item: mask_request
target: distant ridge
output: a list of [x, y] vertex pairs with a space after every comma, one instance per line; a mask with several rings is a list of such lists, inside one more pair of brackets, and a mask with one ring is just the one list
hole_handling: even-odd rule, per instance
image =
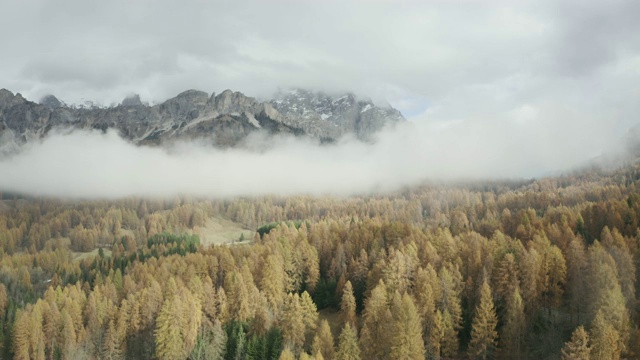
[[362, 140], [366, 140], [385, 126], [406, 120], [399, 111], [390, 107], [378, 107], [369, 100], [361, 100], [351, 93], [335, 96], [299, 89], [278, 93], [273, 99], [261, 102], [240, 92], [226, 90], [217, 95], [195, 90], [187, 90], [160, 104], [150, 106], [143, 103], [138, 95], [134, 94], [126, 97], [119, 105], [107, 108], [94, 106], [91, 102], [81, 106], [69, 106], [52, 95], [44, 96], [38, 104], [5, 89], [0, 89], [0, 153], [14, 152], [26, 143], [44, 137], [55, 128], [117, 130], [121, 136], [137, 144], [160, 144], [177, 140], [190, 139], [204, 140], [216, 146], [224, 147], [235, 146], [253, 132], [288, 133], [298, 136], [305, 136], [331, 142], [349, 133]]

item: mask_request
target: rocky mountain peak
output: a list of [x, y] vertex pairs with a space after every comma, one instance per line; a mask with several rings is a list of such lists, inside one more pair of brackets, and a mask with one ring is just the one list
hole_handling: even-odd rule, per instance
[[174, 98], [167, 101], [167, 102], [172, 101], [180, 103], [188, 103], [194, 106], [204, 106], [208, 103], [209, 96], [206, 92], [198, 90], [192, 89], [183, 92], [179, 94]]
[[39, 104], [26, 100], [19, 94], [15, 95], [6, 89], [1, 89], [0, 97], [0, 154], [8, 148], [14, 149], [32, 140], [41, 138], [56, 127], [105, 130], [114, 128], [125, 138], [137, 144], [160, 144], [181, 139], [202, 139], [218, 146], [235, 146], [253, 132], [288, 133], [298, 136], [307, 136], [325, 141], [333, 141], [346, 134], [353, 134], [358, 138], [365, 140], [384, 126], [403, 120], [402, 115], [395, 109], [378, 107], [369, 100], [361, 100], [351, 93], [334, 96], [323, 93], [298, 89], [276, 95], [273, 100], [263, 102], [239, 92], [226, 90], [217, 95], [197, 90], [187, 90], [160, 104], [152, 106], [143, 104], [137, 94], [125, 98], [119, 106], [107, 108], [92, 106], [67, 106], [52, 95], [44, 97]]
[[240, 92], [234, 92], [228, 89], [214, 97], [213, 108], [220, 113], [243, 113], [247, 111], [252, 112], [260, 111], [258, 110], [260, 103], [253, 98], [247, 96]]
[[39, 102], [40, 104], [45, 106], [51, 109], [55, 109], [64, 106], [64, 104], [53, 95], [49, 94], [50, 95], [45, 95]]
[[121, 106], [142, 106], [143, 104], [141, 101], [140, 96], [137, 94], [133, 94], [128, 96], [121, 102]]
[[336, 138], [346, 133], [355, 133], [360, 139], [368, 139], [371, 134], [379, 130], [387, 124], [405, 120], [403, 116], [395, 109], [377, 107], [371, 100], [359, 100], [354, 94], [348, 92], [333, 96], [323, 92], [318, 92], [301, 89], [293, 89], [286, 92], [279, 92], [270, 103], [288, 119], [297, 119], [312, 133], [327, 133]]
[[20, 93], [16, 93], [15, 95], [10, 91], [6, 89], [2, 88], [4, 89], [0, 89], [0, 107], [4, 107], [11, 106], [24, 103], [27, 99], [24, 99]]

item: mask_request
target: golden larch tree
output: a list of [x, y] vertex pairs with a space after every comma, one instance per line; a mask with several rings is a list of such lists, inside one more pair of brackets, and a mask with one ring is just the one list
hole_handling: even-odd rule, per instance
[[513, 293], [509, 295], [507, 305], [506, 313], [503, 320], [504, 324], [501, 331], [501, 356], [511, 359], [518, 359], [522, 358], [522, 355], [526, 333], [526, 329], [524, 305], [520, 292], [519, 287], [516, 286], [513, 290]]
[[352, 328], [356, 330], [356, 307], [355, 298], [353, 292], [353, 288], [351, 282], [347, 281], [344, 286], [341, 300], [340, 305], [340, 316], [342, 321], [342, 325], [350, 323]]
[[422, 336], [422, 329], [421, 320], [411, 296], [405, 293], [401, 296], [396, 291], [391, 303], [391, 311], [393, 322], [392, 329], [393, 327], [390, 345], [390, 357], [393, 359], [424, 359], [425, 350], [424, 343]]
[[361, 358], [360, 348], [358, 346], [357, 336], [355, 331], [348, 322], [344, 327], [339, 337], [339, 341], [338, 348], [336, 354], [336, 360], [360, 360]]
[[388, 344], [390, 329], [389, 325], [392, 319], [387, 303], [386, 284], [381, 280], [371, 293], [371, 294], [366, 300], [363, 315], [362, 327], [360, 341], [360, 345], [363, 351], [363, 357], [367, 359], [382, 359], [387, 357], [389, 349]]
[[562, 360], [591, 360], [590, 354], [589, 337], [587, 332], [582, 325], [577, 327], [572, 334], [571, 339], [567, 342], [565, 344], [561, 351]]
[[323, 319], [320, 324], [318, 328], [312, 344], [312, 355], [317, 356], [318, 354], [322, 354], [323, 358], [327, 360], [333, 360], [335, 352], [334, 347], [334, 340], [328, 321], [325, 319]]
[[494, 307], [491, 290], [489, 284], [485, 281], [481, 287], [480, 302], [476, 308], [475, 314], [472, 325], [471, 336], [471, 340], [469, 346], [469, 356], [475, 359], [485, 359], [490, 358], [495, 354], [496, 342], [498, 335], [496, 331], [497, 322], [497, 318]]

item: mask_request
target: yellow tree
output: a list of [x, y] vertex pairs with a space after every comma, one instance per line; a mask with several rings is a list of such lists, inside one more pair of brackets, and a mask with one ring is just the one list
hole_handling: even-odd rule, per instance
[[46, 304], [44, 301], [39, 300], [35, 305], [32, 310], [31, 314], [30, 343], [31, 355], [32, 359], [41, 360], [45, 360], [45, 337], [42, 324], [43, 324], [43, 305]]
[[[442, 312], [436, 309], [436, 299], [440, 298], [439, 284], [437, 274], [429, 263], [425, 269], [419, 268], [416, 273], [414, 290], [415, 302], [420, 316], [422, 320], [424, 341], [428, 351], [433, 357], [436, 351], [439, 357], [440, 351], [440, 345], [443, 335]], [[437, 340], [437, 344], [432, 342]], [[438, 320], [435, 316], [439, 316]]]
[[622, 292], [626, 300], [627, 309], [633, 312], [635, 310], [637, 302], [635, 285], [636, 281], [636, 269], [633, 258], [623, 237], [616, 228], [611, 231], [605, 226], [601, 236], [603, 246], [615, 261], [620, 284]]
[[505, 316], [503, 320], [504, 323], [501, 334], [502, 356], [512, 359], [518, 359], [522, 358], [522, 353], [525, 337], [526, 335], [524, 305], [520, 292], [519, 287], [516, 286], [513, 290], [513, 292], [509, 297]]
[[[182, 322], [183, 310], [183, 305], [179, 298], [175, 293], [171, 294], [169, 291], [156, 320], [155, 336], [156, 344], [156, 356], [160, 359], [176, 359], [184, 357], [184, 345], [180, 326]], [[168, 288], [176, 288], [175, 280], [170, 277]]]
[[8, 303], [8, 299], [5, 285], [4, 284], [0, 284], [0, 319], [3, 319], [6, 309]]
[[123, 358], [117, 333], [116, 325], [113, 319], [110, 319], [105, 333], [101, 350], [100, 355], [100, 359], [114, 360]]
[[513, 294], [515, 288], [518, 284], [518, 280], [517, 278], [518, 274], [515, 257], [512, 253], [507, 253], [500, 262], [494, 273], [495, 275], [495, 284], [494, 288], [498, 299], [503, 301], [500, 303], [506, 303], [508, 298]]
[[393, 320], [391, 341], [390, 344], [390, 357], [393, 359], [424, 359], [425, 349], [422, 334], [421, 320], [416, 309], [412, 298], [406, 293], [401, 297], [397, 291], [392, 299], [391, 308], [391, 312]]
[[69, 357], [76, 345], [76, 331], [71, 316], [67, 313], [65, 308], [61, 314], [62, 319], [63, 323], [61, 334], [61, 350], [65, 358]]
[[430, 359], [439, 360], [441, 353], [441, 345], [443, 341], [445, 333], [443, 316], [439, 309], [437, 310], [431, 325], [429, 329], [429, 336], [426, 345], [427, 358]]
[[361, 360], [361, 355], [360, 350], [358, 346], [357, 337], [356, 333], [349, 323], [346, 323], [340, 335], [339, 340], [338, 349], [336, 355], [336, 360]]
[[293, 351], [288, 347], [285, 347], [281, 353], [278, 359], [279, 360], [296, 360], [296, 358]]
[[591, 325], [591, 338], [592, 342], [591, 355], [591, 359], [596, 360], [619, 360], [624, 349], [620, 334], [616, 329], [606, 318], [602, 311], [598, 311]]
[[256, 310], [254, 317], [251, 322], [251, 332], [260, 336], [265, 335], [271, 328], [274, 320], [273, 315], [269, 307], [266, 299], [263, 293], [260, 292], [255, 305]]
[[572, 334], [570, 341], [566, 342], [561, 352], [562, 360], [590, 360], [589, 336], [583, 326], [577, 327]]
[[226, 294], [224, 288], [220, 287], [217, 292], [216, 301], [217, 312], [218, 318], [223, 324], [230, 320], [229, 307]]
[[266, 260], [260, 285], [261, 289], [264, 293], [273, 311], [277, 316], [280, 304], [282, 304], [283, 296], [285, 288], [284, 267], [281, 257], [274, 255], [269, 255]]
[[231, 318], [240, 321], [247, 321], [252, 315], [247, 288], [241, 276], [235, 271], [233, 271], [225, 276], [225, 280], [224, 289], [225, 289], [229, 305]]
[[283, 340], [285, 345], [297, 354], [301, 351], [305, 341], [305, 330], [306, 330], [304, 314], [298, 294], [293, 294], [289, 293], [284, 303], [280, 320], [280, 326], [282, 329]]
[[356, 308], [355, 299], [351, 282], [347, 281], [345, 284], [340, 305], [340, 316], [342, 321], [342, 325], [350, 323], [352, 328], [356, 330]]
[[197, 340], [198, 334], [202, 320], [202, 311], [201, 304], [198, 299], [185, 289], [184, 288], [181, 294], [182, 312], [180, 319], [181, 336], [183, 341], [184, 354], [189, 354], [195, 345]]
[[475, 359], [486, 359], [494, 355], [498, 335], [496, 331], [497, 319], [492, 298], [491, 290], [489, 284], [485, 281], [481, 287], [480, 302], [476, 309], [472, 325], [471, 336], [471, 340], [469, 346], [469, 355]]
[[444, 337], [441, 349], [442, 354], [448, 357], [457, 357], [459, 344], [458, 339], [458, 332], [460, 328], [462, 319], [462, 309], [460, 303], [461, 276], [457, 268], [449, 264], [441, 269], [439, 274], [440, 282], [440, 298], [438, 302], [438, 309], [440, 309], [443, 315], [443, 319]]
[[326, 319], [322, 320], [314, 338], [312, 346], [312, 355], [316, 356], [320, 353], [324, 359], [328, 360], [332, 360], [334, 357], [334, 339], [330, 329], [328, 321]]
[[626, 344], [630, 334], [630, 323], [629, 312], [626, 306], [626, 300], [621, 289], [614, 260], [603, 248], [597, 241], [589, 248], [589, 271], [586, 273], [589, 278], [589, 288], [590, 286], [589, 299], [590, 311], [594, 320], [597, 313], [601, 312], [607, 323], [612, 325], [619, 335], [622, 344]]
[[46, 309], [43, 317], [44, 321], [43, 328], [47, 351], [48, 354], [53, 354], [60, 343], [60, 335], [59, 328], [62, 321], [62, 318], [55, 299], [45, 298], [44, 304]]
[[21, 360], [30, 360], [30, 333], [31, 323], [28, 312], [24, 310], [18, 310], [16, 314], [16, 319], [14, 323], [13, 334], [13, 347], [14, 359]]
[[575, 237], [568, 243], [567, 256], [567, 291], [570, 299], [569, 304], [570, 312], [573, 323], [580, 323], [584, 318], [584, 314], [586, 311], [588, 286], [587, 281], [589, 277], [584, 275], [587, 273], [587, 255], [583, 239], [580, 237]]
[[363, 351], [363, 357], [367, 359], [380, 359], [387, 358], [389, 350], [388, 343], [390, 329], [389, 326], [392, 318], [387, 303], [386, 287], [385, 283], [381, 280], [371, 293], [371, 294], [366, 300], [363, 315], [362, 327], [360, 341], [360, 345]]

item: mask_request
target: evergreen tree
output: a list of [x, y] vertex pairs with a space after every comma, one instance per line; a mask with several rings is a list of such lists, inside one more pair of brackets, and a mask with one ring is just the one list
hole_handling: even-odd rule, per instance
[[222, 359], [224, 358], [227, 344], [227, 335], [217, 319], [212, 325], [203, 327], [195, 345], [189, 357], [190, 360]]
[[227, 345], [225, 355], [225, 360], [235, 360], [244, 359], [246, 353], [246, 349], [247, 345], [246, 336], [243, 322], [233, 321], [227, 325]]
[[267, 354], [266, 359], [273, 360], [277, 360], [282, 350], [282, 334], [280, 330], [276, 328], [272, 328], [267, 335], [266, 348]]

